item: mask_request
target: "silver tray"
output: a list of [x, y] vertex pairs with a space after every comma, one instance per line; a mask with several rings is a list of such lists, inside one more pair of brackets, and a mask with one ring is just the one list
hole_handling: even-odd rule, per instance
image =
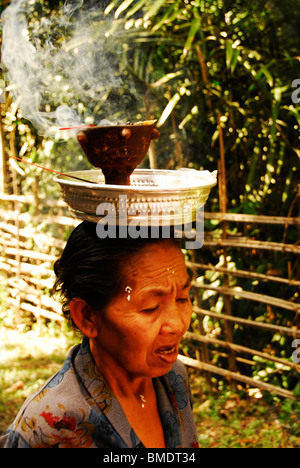
[[[185, 224], [196, 220], [197, 214], [205, 203], [211, 190], [217, 184], [217, 171], [212, 172], [206, 171], [197, 171], [192, 169], [162, 170], [136, 169], [131, 176], [131, 186], [106, 184], [101, 169], [71, 172], [55, 176], [53, 180], [60, 185], [63, 198], [73, 215], [79, 219], [93, 222], [106, 221], [110, 219], [118, 225], [127, 225], [133, 222], [142, 226], [157, 226]], [[83, 181], [70, 178], [66, 174], [83, 179]]]

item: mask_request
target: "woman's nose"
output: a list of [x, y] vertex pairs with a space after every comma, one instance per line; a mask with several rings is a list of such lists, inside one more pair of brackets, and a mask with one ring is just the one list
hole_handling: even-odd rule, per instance
[[184, 333], [188, 327], [186, 314], [184, 314], [182, 310], [175, 301], [171, 303], [173, 304], [168, 304], [164, 309], [163, 315], [163, 319], [161, 329], [161, 333], [165, 334], [180, 335]]

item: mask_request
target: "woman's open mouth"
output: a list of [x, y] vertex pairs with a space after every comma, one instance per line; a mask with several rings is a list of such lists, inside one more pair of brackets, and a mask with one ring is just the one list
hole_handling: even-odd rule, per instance
[[159, 348], [155, 351], [155, 353], [160, 359], [169, 364], [171, 364], [175, 362], [177, 358], [178, 354], [178, 346], [176, 345], [172, 345], [174, 346], [166, 346]]
[[159, 353], [164, 354], [171, 354], [176, 351], [176, 346], [174, 346], [172, 347], [158, 350]]

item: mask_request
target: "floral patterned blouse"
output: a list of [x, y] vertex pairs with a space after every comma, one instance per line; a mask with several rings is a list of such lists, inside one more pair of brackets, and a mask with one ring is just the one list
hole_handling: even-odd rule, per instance
[[[81, 344], [72, 348], [68, 354], [65, 363], [59, 371], [47, 381], [39, 391], [27, 398], [13, 423], [0, 438], [0, 448], [143, 448], [144, 446], [130, 425], [120, 404], [102, 377], [98, 372], [89, 348], [88, 340], [84, 339]], [[167, 448], [181, 448], [198, 447], [198, 439], [192, 411], [190, 390], [186, 371], [182, 363], [178, 359], [168, 374], [153, 380]]]

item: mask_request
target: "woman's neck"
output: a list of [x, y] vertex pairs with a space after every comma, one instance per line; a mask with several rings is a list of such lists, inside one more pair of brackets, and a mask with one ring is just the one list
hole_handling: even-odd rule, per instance
[[99, 357], [98, 348], [93, 346], [93, 341], [90, 339], [90, 347], [91, 353], [95, 361], [98, 371], [102, 375], [116, 397], [122, 399], [136, 399], [141, 402], [143, 398], [147, 400], [155, 393], [152, 381], [152, 377], [142, 376], [134, 376], [129, 373], [123, 368], [117, 365], [114, 360], [109, 359], [109, 357], [103, 358], [102, 353]]
[[103, 358], [93, 346], [93, 342], [90, 340], [90, 348], [97, 367], [99, 371], [111, 389], [114, 395], [118, 400], [131, 426], [145, 447], [150, 448], [165, 448], [165, 440], [162, 426], [157, 404], [157, 399], [151, 376], [133, 376], [107, 357]]

